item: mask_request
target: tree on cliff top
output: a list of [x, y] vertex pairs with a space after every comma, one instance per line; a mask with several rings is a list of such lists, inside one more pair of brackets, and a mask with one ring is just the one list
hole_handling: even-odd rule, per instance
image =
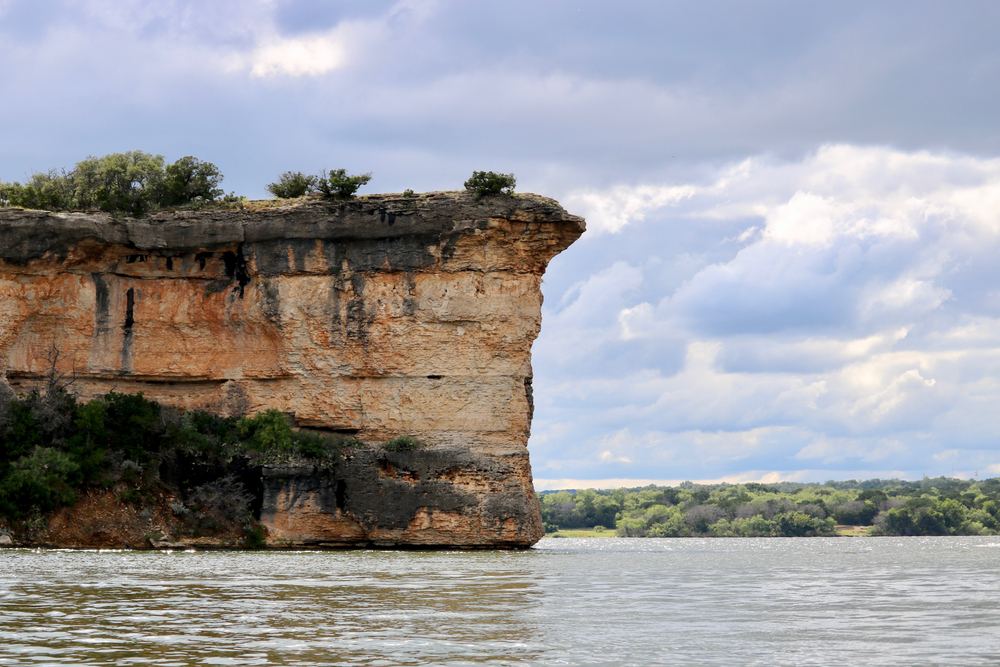
[[348, 199], [355, 194], [360, 187], [366, 184], [371, 180], [372, 174], [348, 175], [345, 169], [336, 169], [329, 172], [322, 171], [318, 179], [318, 189], [327, 197], [338, 199]]
[[516, 179], [513, 173], [509, 174], [500, 174], [490, 171], [474, 171], [472, 175], [464, 184], [465, 189], [471, 192], [476, 200], [486, 195], [513, 194], [516, 183]]
[[214, 164], [202, 161], [192, 156], [187, 156], [166, 167], [163, 188], [163, 204], [170, 206], [181, 205], [199, 199], [206, 201], [211, 201], [223, 195], [224, 191], [217, 187], [223, 179], [223, 175]]
[[0, 205], [45, 210], [83, 210], [96, 209], [135, 216], [166, 206], [179, 206], [198, 201], [212, 201], [224, 193], [217, 187], [223, 178], [216, 165], [188, 156], [166, 166], [163, 156], [137, 151], [114, 153], [99, 158], [91, 156], [80, 162], [70, 172], [54, 170], [32, 174], [25, 183], [0, 183]]

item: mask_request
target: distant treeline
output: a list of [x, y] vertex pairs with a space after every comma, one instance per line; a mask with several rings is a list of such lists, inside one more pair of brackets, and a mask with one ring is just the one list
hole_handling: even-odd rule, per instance
[[894, 479], [804, 484], [800, 483], [762, 484], [758, 483], [706, 485], [686, 483], [678, 487], [649, 487], [632, 489], [564, 491], [540, 494], [546, 533], [568, 528], [613, 527], [621, 537], [675, 537], [698, 536], [734, 537], [835, 535], [837, 524], [869, 526], [869, 535], [994, 535], [1000, 527], [1000, 478], [973, 482], [941, 477], [913, 482]]

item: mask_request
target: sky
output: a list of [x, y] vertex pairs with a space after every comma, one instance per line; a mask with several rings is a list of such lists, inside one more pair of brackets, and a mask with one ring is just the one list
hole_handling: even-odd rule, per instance
[[533, 352], [536, 411], [529, 446], [537, 489], [627, 486], [683, 481], [815, 481], [899, 477], [1000, 475], [1000, 55], [1000, 3], [899, 1], [815, 3], [767, 1], [637, 2], [394, 0], [0, 0], [0, 180], [19, 180], [31, 172], [71, 166], [86, 156], [139, 149], [175, 160], [188, 154], [215, 163], [226, 176], [223, 188], [253, 198], [267, 197], [264, 186], [286, 170], [373, 172], [364, 193], [458, 189], [474, 169], [516, 173], [519, 191], [548, 195], [588, 221], [588, 233], [552, 263], [545, 278], [542, 331]]

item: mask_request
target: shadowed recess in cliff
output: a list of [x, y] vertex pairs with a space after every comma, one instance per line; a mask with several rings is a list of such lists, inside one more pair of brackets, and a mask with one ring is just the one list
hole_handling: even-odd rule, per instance
[[94, 315], [95, 333], [98, 337], [109, 332], [109, 319], [110, 297], [108, 286], [103, 276], [94, 272], [91, 276], [95, 291], [95, 311]]
[[132, 374], [132, 349], [134, 338], [134, 332], [133, 330], [135, 322], [134, 316], [135, 296], [135, 289], [130, 287], [126, 293], [126, 299], [125, 316], [123, 324], [123, 339], [121, 357], [121, 375]]
[[227, 277], [237, 282], [240, 300], [244, 298], [244, 289], [251, 279], [248, 263], [243, 253], [243, 244], [240, 244], [236, 251], [227, 251], [223, 253], [223, 259]]

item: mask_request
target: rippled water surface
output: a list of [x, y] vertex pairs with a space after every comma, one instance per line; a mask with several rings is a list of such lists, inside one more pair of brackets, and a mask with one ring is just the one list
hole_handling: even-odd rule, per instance
[[971, 665], [1000, 663], [1000, 538], [599, 539], [548, 539], [526, 552], [93, 552], [9, 550], [0, 552], [0, 665], [395, 665], [538, 664], [571, 665]]

